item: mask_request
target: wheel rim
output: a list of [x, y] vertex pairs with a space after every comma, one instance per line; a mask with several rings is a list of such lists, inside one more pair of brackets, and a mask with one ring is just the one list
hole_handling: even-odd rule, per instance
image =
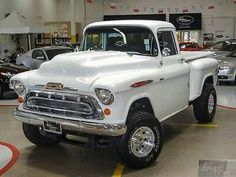
[[152, 130], [148, 127], [140, 127], [134, 132], [131, 138], [131, 150], [134, 155], [138, 157], [145, 157], [151, 152], [155, 145], [155, 136]]
[[210, 115], [213, 111], [215, 106], [215, 102], [214, 95], [212, 93], [209, 95], [208, 104], [208, 111]]

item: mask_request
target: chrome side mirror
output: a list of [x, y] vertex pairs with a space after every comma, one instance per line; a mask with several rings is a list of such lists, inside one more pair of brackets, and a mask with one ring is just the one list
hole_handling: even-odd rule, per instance
[[171, 52], [169, 48], [165, 47], [162, 51], [162, 55], [165, 57], [170, 56], [170, 54]]

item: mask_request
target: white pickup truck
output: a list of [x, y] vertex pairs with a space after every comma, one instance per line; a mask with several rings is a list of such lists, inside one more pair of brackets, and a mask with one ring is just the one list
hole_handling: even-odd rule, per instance
[[38, 146], [55, 145], [70, 135], [86, 136], [91, 144], [98, 144], [103, 139], [109, 139], [113, 151], [121, 162], [131, 168], [143, 168], [153, 163], [159, 155], [163, 144], [163, 138], [161, 122], [187, 108], [192, 105], [197, 121], [203, 123], [212, 121], [216, 110], [216, 93], [214, 87], [217, 82], [217, 60], [209, 58], [210, 52], [188, 52], [181, 55], [176, 38], [174, 26], [168, 22], [136, 20], [98, 22], [88, 25], [84, 30], [84, 37], [80, 52], [59, 55], [50, 61], [42, 64], [39, 69], [16, 75], [11, 80], [11, 85], [19, 96], [18, 100], [21, 104], [13, 113], [14, 118], [23, 122], [23, 130], [27, 139]]

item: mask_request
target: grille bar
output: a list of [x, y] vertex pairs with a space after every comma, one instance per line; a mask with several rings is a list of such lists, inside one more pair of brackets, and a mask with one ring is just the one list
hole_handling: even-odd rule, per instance
[[89, 115], [93, 113], [93, 110], [91, 106], [87, 103], [80, 102], [68, 101], [61, 99], [63, 100], [57, 100], [49, 98], [50, 99], [38, 97], [29, 97], [27, 101], [27, 105], [30, 107], [49, 107], [53, 109], [62, 110], [74, 111], [75, 112], [77, 111], [83, 114]]

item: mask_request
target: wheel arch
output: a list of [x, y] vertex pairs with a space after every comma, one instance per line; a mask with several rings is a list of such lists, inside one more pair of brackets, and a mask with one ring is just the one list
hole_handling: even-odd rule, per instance
[[140, 97], [133, 100], [131, 102], [129, 105], [128, 113], [127, 114], [127, 118], [133, 113], [136, 111], [142, 111], [147, 112], [155, 116], [155, 114], [150, 98], [146, 96], [142, 96], [144, 97]]
[[[214, 73], [209, 73], [208, 75], [207, 73], [204, 77], [200, 77], [199, 76], [198, 81], [194, 81], [199, 83], [200, 84], [195, 83], [194, 85], [192, 84], [191, 83], [190, 92], [190, 99], [189, 101], [191, 102], [198, 98], [201, 94], [205, 85], [211, 85], [215, 86], [217, 81], [216, 82], [213, 74]], [[195, 84], [195, 88], [194, 86]], [[203, 79], [200, 79], [201, 78]]]
[[214, 80], [213, 74], [211, 73], [207, 75], [205, 75], [205, 78], [204, 76], [203, 80], [201, 84], [200, 90], [198, 94], [198, 95], [195, 96], [194, 99], [191, 100], [192, 103], [194, 100], [195, 100], [201, 95], [205, 85], [210, 85], [214, 86], [215, 85]]

